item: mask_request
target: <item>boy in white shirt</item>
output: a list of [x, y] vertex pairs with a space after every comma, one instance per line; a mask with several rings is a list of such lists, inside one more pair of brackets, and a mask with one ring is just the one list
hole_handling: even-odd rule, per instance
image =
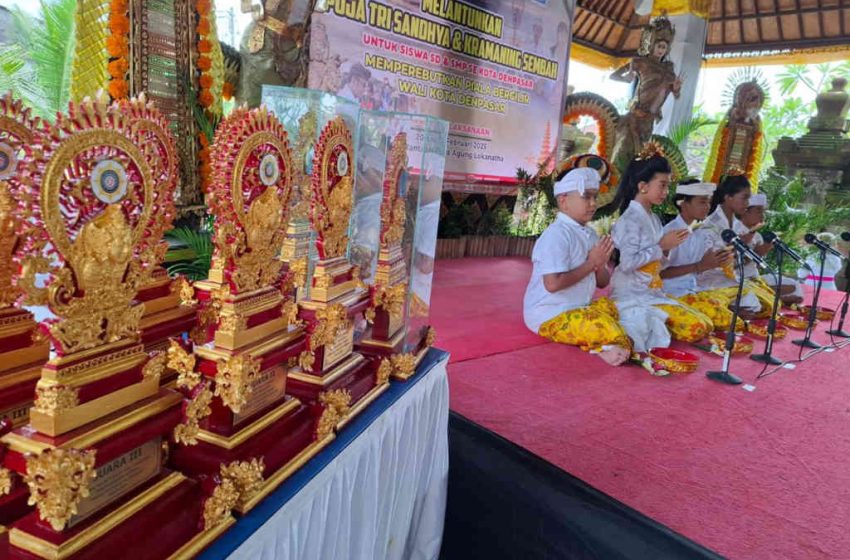
[[[749, 205], [741, 216], [741, 221], [749, 230], [754, 232], [750, 245], [759, 256], [765, 257], [773, 248], [773, 244], [765, 242], [761, 234], [757, 230], [764, 224], [767, 201], [766, 195], [760, 193], [750, 196]], [[798, 282], [791, 278], [783, 277], [782, 282], [782, 292], [780, 296], [781, 302], [787, 305], [803, 303], [803, 292]], [[773, 291], [777, 283], [776, 277], [769, 273], [761, 277], [757, 266], [752, 262], [748, 262], [745, 266], [745, 277], [758, 283], [765, 289]]]
[[532, 256], [533, 268], [532, 275], [524, 297], [524, 322], [529, 329], [555, 342], [578, 346], [599, 356], [609, 365], [621, 365], [631, 356], [631, 342], [618, 321], [616, 306], [607, 297], [592, 301], [596, 287], [606, 287], [611, 278], [607, 265], [614, 248], [611, 238], [607, 235], [600, 240], [595, 232], [585, 224], [594, 217], [600, 180], [598, 172], [590, 168], [578, 168], [569, 172], [556, 182], [554, 192], [558, 205], [558, 212], [555, 220], [543, 233], [535, 244]]

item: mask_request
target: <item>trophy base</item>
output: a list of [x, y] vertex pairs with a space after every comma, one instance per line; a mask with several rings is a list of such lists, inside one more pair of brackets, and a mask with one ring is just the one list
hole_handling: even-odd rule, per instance
[[348, 411], [336, 424], [337, 428], [341, 428], [388, 388], [387, 380], [378, 379], [377, 365], [375, 361], [365, 359], [362, 355], [354, 353], [323, 374], [316, 374], [299, 370], [290, 371], [288, 378], [288, 393], [307, 403], [315, 405], [319, 403], [323, 394], [343, 390], [349, 394]]
[[32, 406], [36, 385], [41, 375], [41, 364], [37, 365], [0, 373], [0, 418], [8, 418], [12, 423], [14, 428], [24, 425], [29, 421], [29, 413]]
[[405, 345], [407, 330], [402, 328], [397, 331], [395, 335], [388, 339], [376, 336], [373, 330], [367, 331], [363, 338], [355, 345], [357, 351], [368, 357], [387, 357], [397, 354], [402, 353]]
[[401, 368], [394, 368], [392, 375], [393, 378], [397, 380], [404, 381], [408, 380], [414, 376], [419, 366], [428, 352], [430, 348], [429, 346], [422, 346], [419, 350], [414, 353], [409, 354], [412, 358], [412, 367], [408, 366]]
[[17, 308], [7, 308], [0, 310], [0, 346], [3, 350], [0, 354], [0, 375], [26, 367], [40, 367], [49, 359], [49, 344], [46, 340], [41, 342], [33, 342], [33, 336], [37, 328], [32, 312]]
[[233, 434], [223, 435], [202, 429], [197, 436], [198, 444], [191, 446], [175, 446], [170, 463], [177, 469], [193, 476], [203, 475], [217, 476], [223, 468], [242, 462], [250, 462], [254, 459], [262, 459], [263, 466], [262, 473], [254, 473], [251, 493], [240, 497], [236, 510], [245, 514], [334, 438], [332, 433], [324, 434], [317, 438], [315, 416], [311, 408], [292, 398], [288, 399]]
[[189, 558], [195, 555], [227, 529], [235, 521], [229, 515], [208, 528], [204, 528], [204, 505], [205, 497], [200, 484], [176, 472], [165, 472], [118, 502], [110, 509], [68, 530], [56, 531], [39, 519], [37, 512], [33, 512], [14, 525], [9, 535], [9, 558], [24, 559], [40, 558], [53, 560], [111, 558], [157, 559], [166, 558]]

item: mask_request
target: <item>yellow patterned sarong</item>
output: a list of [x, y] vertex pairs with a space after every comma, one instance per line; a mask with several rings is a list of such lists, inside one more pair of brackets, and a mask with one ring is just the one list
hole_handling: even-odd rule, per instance
[[[728, 329], [732, 318], [732, 312], [729, 308], [733, 300], [725, 290], [721, 289], [717, 290], [710, 290], [682, 296], [676, 300], [683, 303], [707, 316], [713, 323], [714, 330], [720, 330], [724, 331]], [[736, 326], [737, 331], [742, 332], [745, 328], [745, 322], [739, 317]]]
[[673, 339], [686, 342], [696, 342], [704, 338], [713, 330], [714, 326], [712, 320], [706, 315], [694, 308], [686, 305], [664, 304], [659, 304], [655, 306], [665, 312], [668, 316], [666, 325]]
[[639, 272], [649, 275], [651, 278], [649, 285], [649, 289], [660, 289], [664, 286], [660, 274], [662, 267], [660, 261], [653, 261], [638, 269]]
[[606, 346], [617, 346], [631, 350], [631, 341], [618, 321], [618, 314], [616, 306], [610, 299], [603, 297], [594, 301], [588, 306], [574, 309], [564, 312], [544, 323], [539, 330], [540, 335], [555, 342], [577, 346], [586, 351], [600, 351]]
[[775, 291], [769, 286], [765, 280], [759, 277], [747, 279], [745, 283], [745, 289], [748, 288], [754, 294], [761, 304], [761, 309], [758, 315], [760, 317], [769, 317], [772, 311], [775, 295]]

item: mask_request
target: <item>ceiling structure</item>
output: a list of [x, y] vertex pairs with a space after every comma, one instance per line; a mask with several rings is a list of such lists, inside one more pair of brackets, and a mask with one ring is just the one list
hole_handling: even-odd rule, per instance
[[[819, 61], [847, 58], [850, 45], [850, 0], [708, 0], [708, 26], [705, 51], [709, 64], [727, 62], [741, 64], [741, 58], [776, 58], [778, 62]], [[642, 25], [649, 21], [649, 17], [635, 14], [633, 0], [578, 0], [573, 32], [573, 42], [578, 45], [579, 58], [592, 58], [588, 62], [597, 66], [610, 66], [622, 59], [634, 56], [639, 45]]]

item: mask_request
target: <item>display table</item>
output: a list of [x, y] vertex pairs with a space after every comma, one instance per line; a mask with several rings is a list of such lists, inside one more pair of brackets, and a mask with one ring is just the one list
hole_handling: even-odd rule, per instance
[[245, 516], [199, 557], [205, 559], [233, 558], [254, 560], [267, 559], [433, 559], [439, 555], [443, 528], [448, 476], [448, 449], [447, 434], [448, 410], [447, 353], [433, 348], [424, 359], [416, 375], [406, 382], [396, 382], [366, 410], [342, 429], [336, 439], [273, 493]]

